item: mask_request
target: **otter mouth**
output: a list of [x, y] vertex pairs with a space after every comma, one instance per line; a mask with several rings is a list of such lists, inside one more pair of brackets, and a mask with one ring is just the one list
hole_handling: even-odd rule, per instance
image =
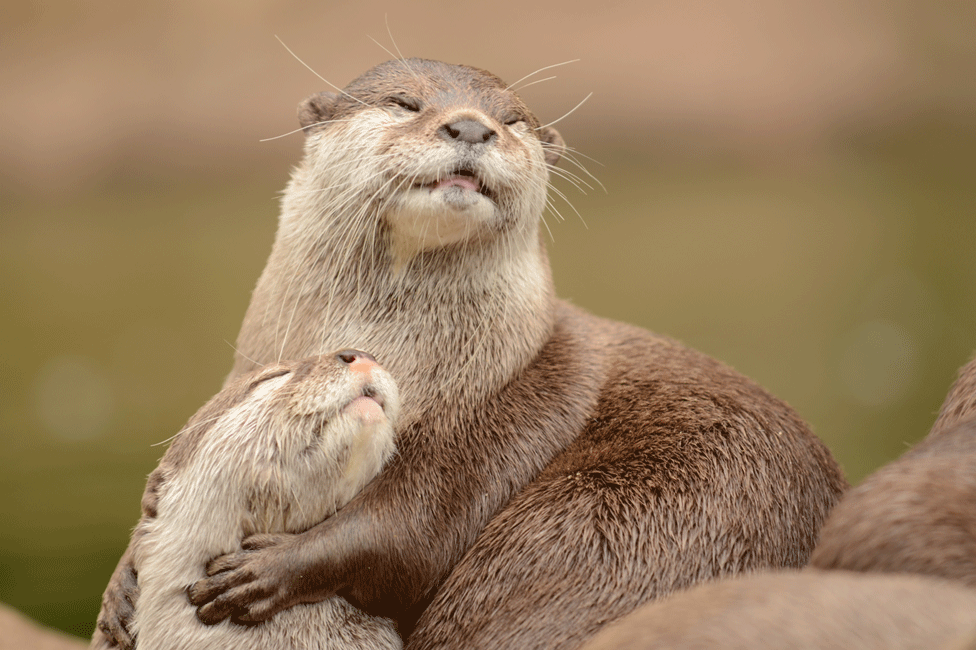
[[339, 409], [341, 413], [352, 414], [362, 418], [369, 419], [385, 416], [386, 410], [384, 397], [377, 389], [370, 385], [366, 385], [361, 390], [358, 395], [351, 399]]
[[363, 388], [359, 397], [363, 397], [373, 399], [379, 406], [385, 410], [385, 401], [382, 394], [372, 386], [368, 385]]
[[446, 176], [430, 182], [415, 184], [414, 189], [425, 189], [432, 192], [436, 190], [445, 190], [449, 191], [456, 188], [460, 191], [468, 191], [478, 193], [493, 201], [495, 200], [494, 192], [484, 184], [480, 177], [472, 170], [468, 168], [459, 168]]

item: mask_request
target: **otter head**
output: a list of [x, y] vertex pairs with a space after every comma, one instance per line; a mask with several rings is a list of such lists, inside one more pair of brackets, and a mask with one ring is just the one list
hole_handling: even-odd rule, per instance
[[399, 262], [423, 251], [496, 239], [506, 233], [516, 233], [531, 241], [545, 206], [549, 165], [555, 165], [563, 150], [563, 141], [556, 130], [542, 126], [520, 98], [497, 77], [480, 69], [420, 59], [405, 59], [380, 64], [351, 82], [341, 94], [321, 93], [308, 98], [299, 106], [299, 120], [307, 135], [306, 160], [296, 179], [307, 198], [319, 192], [324, 211], [347, 205], [359, 211], [342, 222], [368, 226], [377, 220]]
[[230, 390], [240, 391], [242, 400], [223, 416], [209, 436], [212, 445], [233, 446], [232, 455], [241, 459], [234, 469], [240, 475], [251, 474], [243, 481], [248, 503], [268, 506], [252, 509], [246, 532], [299, 531], [335, 512], [363, 488], [382, 468], [394, 451], [393, 427], [399, 409], [398, 390], [392, 378], [370, 355], [354, 349], [300, 360], [275, 364], [241, 377]]

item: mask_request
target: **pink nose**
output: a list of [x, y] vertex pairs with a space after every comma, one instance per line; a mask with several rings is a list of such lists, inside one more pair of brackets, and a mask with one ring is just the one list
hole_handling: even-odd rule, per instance
[[377, 367], [378, 365], [374, 357], [367, 353], [357, 350], [350, 349], [337, 353], [336, 357], [339, 361], [348, 366], [349, 371], [360, 373], [366, 376], [370, 375], [373, 369]]

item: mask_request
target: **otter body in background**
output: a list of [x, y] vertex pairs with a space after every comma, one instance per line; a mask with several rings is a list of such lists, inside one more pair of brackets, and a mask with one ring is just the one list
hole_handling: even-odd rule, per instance
[[[256, 551], [225, 556], [210, 564], [210, 577], [189, 589], [201, 620], [214, 623], [243, 608], [250, 620], [261, 620], [295, 604], [342, 593], [368, 611], [396, 618], [411, 647], [574, 647], [606, 623], [647, 601], [711, 578], [767, 567], [799, 567], [806, 563], [824, 518], [847, 485], [828, 451], [790, 408], [724, 365], [662, 336], [596, 317], [556, 299], [540, 224], [545, 206], [549, 169], [564, 152], [559, 133], [542, 125], [507, 84], [484, 70], [410, 58], [381, 64], [352, 82], [341, 94], [316, 94], [299, 108], [307, 147], [285, 193], [277, 238], [242, 325], [233, 377], [260, 364], [346, 347], [370, 349], [398, 381], [403, 402], [396, 459], [340, 512], [309, 531]], [[108, 611], [106, 628], [121, 617]]]
[[929, 435], [899, 459], [876, 472], [845, 496], [828, 520], [810, 564], [821, 569], [923, 574], [956, 580], [976, 589], [976, 363], [975, 359], [964, 367], [946, 399]]
[[921, 576], [868, 574], [808, 570], [800, 572], [751, 576], [701, 586], [673, 596], [662, 602], [649, 604], [607, 627], [585, 645], [583, 650], [840, 650], [971, 650], [976, 639], [976, 592], [955, 584]]
[[976, 647], [976, 510], [976, 362], [965, 365], [947, 397], [929, 436], [898, 460], [877, 471], [843, 498], [824, 526], [811, 562], [815, 567], [795, 574], [768, 574], [699, 587], [635, 611], [601, 632], [585, 646], [585, 650], [773, 649], [802, 648], [829, 650], [839, 647], [868, 650], [971, 650]]
[[[239, 549], [242, 538], [257, 533], [301, 532], [335, 512], [380, 470], [394, 449], [392, 423], [398, 408], [397, 388], [388, 374], [363, 353], [351, 350], [298, 362], [273, 365], [233, 381], [197, 413], [183, 429], [149, 479], [143, 502], [143, 515], [127, 552], [138, 575], [140, 593], [132, 626], [140, 650], [308, 649], [335, 650], [392, 650], [402, 645], [391, 621], [369, 617], [339, 597], [291, 608], [260, 627], [244, 627], [227, 622], [213, 626], [201, 625], [185, 595], [185, 588], [203, 576], [205, 565], [213, 556]], [[91, 647], [102, 648], [111, 645], [101, 631], [96, 631]]]

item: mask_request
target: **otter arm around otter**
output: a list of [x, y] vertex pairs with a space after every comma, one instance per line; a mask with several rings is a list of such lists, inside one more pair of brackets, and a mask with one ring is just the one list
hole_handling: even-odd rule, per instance
[[[577, 436], [595, 404], [599, 379], [604, 373], [600, 360], [579, 345], [574, 336], [557, 330], [550, 344], [517, 382], [499, 393], [494, 401], [448, 429], [430, 431], [429, 421], [400, 434], [399, 454], [386, 470], [340, 511], [313, 529], [298, 535], [257, 536], [244, 541], [245, 551], [215, 559], [208, 567], [209, 579], [198, 582], [188, 592], [201, 620], [213, 624], [231, 615], [238, 622], [259, 622], [296, 603], [315, 601], [338, 593], [372, 613], [396, 619], [409, 630], [412, 609], [427, 599], [472, 543], [489, 518], [510, 500], [518, 488], [530, 482], [551, 459]], [[579, 377], [579, 383], [559, 381], [557, 375]], [[466, 441], [463, 445], [449, 443], [449, 438]]]

